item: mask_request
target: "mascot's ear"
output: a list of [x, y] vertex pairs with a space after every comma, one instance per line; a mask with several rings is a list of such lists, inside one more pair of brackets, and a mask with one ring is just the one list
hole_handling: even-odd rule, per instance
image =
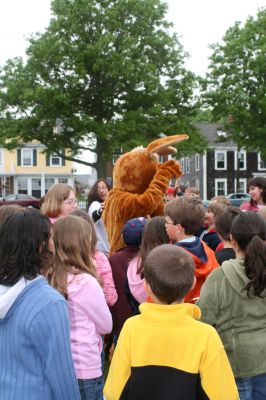
[[173, 154], [174, 154], [178, 151], [173, 147], [170, 146], [181, 142], [188, 139], [190, 137], [189, 136], [185, 134], [181, 134], [179, 135], [166, 136], [164, 137], [153, 141], [147, 146], [147, 150], [149, 153], [151, 155], [155, 153], [161, 156]]

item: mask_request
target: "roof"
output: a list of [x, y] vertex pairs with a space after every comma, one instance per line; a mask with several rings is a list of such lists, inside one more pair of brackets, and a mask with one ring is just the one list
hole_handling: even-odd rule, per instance
[[[195, 123], [195, 125], [199, 130], [202, 135], [207, 139], [209, 147], [221, 148], [225, 148], [229, 147], [231, 149], [235, 147], [236, 149], [236, 144], [230, 140], [230, 141], [226, 139], [225, 135], [225, 140], [220, 142], [219, 139], [223, 137], [222, 132], [223, 134], [224, 130], [222, 124], [218, 123], [202, 122], [198, 122], [200, 123]], [[220, 135], [216, 132], [221, 132], [221, 134]]]

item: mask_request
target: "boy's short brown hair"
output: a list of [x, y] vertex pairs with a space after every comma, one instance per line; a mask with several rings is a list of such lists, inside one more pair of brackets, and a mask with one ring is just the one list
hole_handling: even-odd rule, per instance
[[213, 213], [215, 217], [220, 211], [221, 211], [225, 209], [227, 205], [213, 201], [212, 201], [208, 204], [207, 211]]
[[215, 217], [215, 225], [217, 233], [219, 234], [222, 239], [228, 241], [230, 240], [230, 236], [232, 224], [236, 216], [240, 214], [241, 212], [239, 208], [233, 206], [229, 206], [225, 208], [224, 208], [217, 213]]
[[203, 204], [201, 200], [196, 197], [185, 196], [177, 199], [174, 199], [168, 203], [165, 207], [165, 215], [168, 215], [170, 217], [174, 224], [179, 224], [185, 229], [185, 234], [190, 235], [194, 235], [200, 228], [202, 226], [205, 214], [205, 209]]
[[212, 203], [215, 202], [219, 204], [222, 204], [226, 206], [230, 206], [231, 205], [230, 200], [225, 197], [226, 196], [218, 195], [220, 196], [215, 196], [211, 198], [211, 201]]
[[192, 287], [194, 280], [194, 272], [195, 266], [194, 261], [191, 255], [183, 249], [173, 245], [166, 244], [155, 247], [147, 256], [144, 267], [144, 275], [145, 281], [149, 284], [152, 291], [157, 298], [162, 302], [166, 304], [169, 304], [180, 301], [185, 297]]

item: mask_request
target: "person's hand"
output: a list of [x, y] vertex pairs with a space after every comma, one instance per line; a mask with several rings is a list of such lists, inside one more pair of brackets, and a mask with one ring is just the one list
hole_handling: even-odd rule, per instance
[[162, 171], [165, 175], [169, 177], [169, 179], [181, 176], [182, 174], [182, 172], [180, 164], [175, 160], [169, 160], [161, 164], [158, 164], [157, 169], [158, 170]]
[[97, 212], [99, 216], [102, 216], [103, 212], [105, 208], [105, 203], [103, 203], [105, 202], [101, 203], [101, 205]]

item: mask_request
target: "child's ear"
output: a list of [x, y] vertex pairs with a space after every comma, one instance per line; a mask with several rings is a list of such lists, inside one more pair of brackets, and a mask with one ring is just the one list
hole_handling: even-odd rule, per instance
[[146, 281], [144, 278], [144, 285], [147, 296], [147, 297], [151, 297], [151, 293], [152, 293], [150, 286]]
[[197, 280], [195, 276], [194, 277], [194, 278], [192, 286], [190, 290], [193, 290], [196, 284]]
[[177, 229], [178, 233], [179, 234], [184, 232], [184, 227], [180, 224], [176, 224]]
[[232, 236], [230, 233], [230, 240], [234, 251], [236, 251], [238, 248], [237, 242], [236, 241]]

